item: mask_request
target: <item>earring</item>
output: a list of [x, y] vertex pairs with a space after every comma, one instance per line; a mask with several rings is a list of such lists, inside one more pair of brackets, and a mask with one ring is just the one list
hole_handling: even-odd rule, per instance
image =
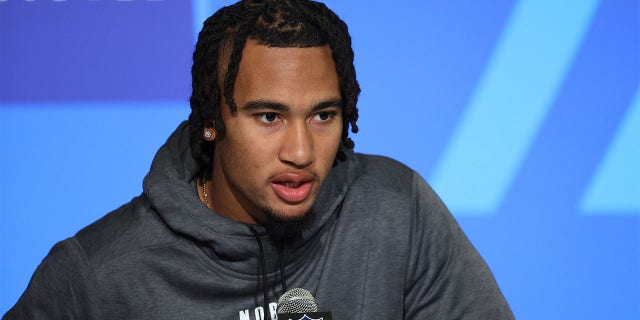
[[211, 141], [213, 139], [213, 135], [214, 135], [212, 131], [210, 130], [205, 130], [203, 135], [206, 140]]

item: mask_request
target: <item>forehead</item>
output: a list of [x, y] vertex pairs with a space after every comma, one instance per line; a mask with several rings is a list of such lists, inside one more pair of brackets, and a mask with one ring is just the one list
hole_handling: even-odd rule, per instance
[[275, 95], [286, 96], [306, 94], [311, 94], [311, 91], [316, 91], [314, 95], [334, 95], [339, 94], [339, 81], [330, 48], [326, 46], [302, 48], [294, 47], [271, 47], [249, 40], [244, 48], [235, 84], [236, 93], [254, 95]]

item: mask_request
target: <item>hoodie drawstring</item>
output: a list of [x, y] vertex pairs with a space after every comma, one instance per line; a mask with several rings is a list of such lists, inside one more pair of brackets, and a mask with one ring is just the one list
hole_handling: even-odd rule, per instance
[[[265, 317], [269, 309], [268, 306], [268, 289], [265, 257], [264, 256], [264, 250], [263, 246], [262, 241], [258, 232], [253, 226], [249, 226], [250, 229], [257, 241], [259, 250], [260, 259], [260, 263], [262, 274], [263, 289], [264, 301], [263, 305], [264, 309]], [[279, 258], [281, 283], [282, 287], [282, 294], [286, 293], [286, 286], [284, 270], [284, 242], [281, 242], [280, 249], [279, 247], [280, 253]]]
[[284, 271], [284, 240], [280, 241], [279, 252], [280, 276], [281, 280], [282, 294], [284, 294], [285, 293], [287, 288], [286, 283]]

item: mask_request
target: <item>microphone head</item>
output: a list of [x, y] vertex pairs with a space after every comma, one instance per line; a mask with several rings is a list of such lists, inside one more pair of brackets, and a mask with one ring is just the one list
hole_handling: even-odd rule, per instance
[[278, 301], [277, 306], [277, 313], [296, 313], [317, 312], [318, 308], [316, 302], [314, 298], [309, 291], [301, 288], [295, 288], [289, 290], [282, 295]]

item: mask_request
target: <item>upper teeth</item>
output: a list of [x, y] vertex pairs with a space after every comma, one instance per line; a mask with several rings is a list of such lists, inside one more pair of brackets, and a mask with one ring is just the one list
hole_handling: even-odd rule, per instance
[[280, 183], [288, 188], [295, 188], [299, 187], [301, 183], [297, 182], [290, 182], [284, 181]]

